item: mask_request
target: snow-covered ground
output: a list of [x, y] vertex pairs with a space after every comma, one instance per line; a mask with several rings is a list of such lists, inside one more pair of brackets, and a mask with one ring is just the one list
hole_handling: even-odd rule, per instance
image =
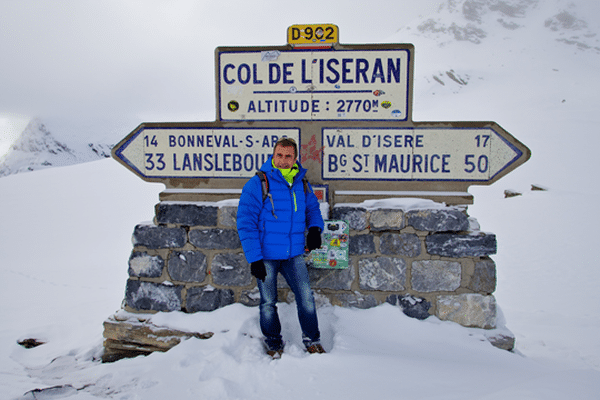
[[[503, 25], [490, 13], [486, 24], [469, 23], [487, 29], [481, 44], [453, 40], [443, 31], [431, 39], [404, 29], [385, 42], [413, 42], [416, 48], [414, 121], [494, 120], [532, 150], [532, 159], [490, 187], [470, 187], [476, 201], [467, 211], [480, 222], [481, 229], [498, 235], [496, 297], [508, 327], [517, 338], [515, 354], [492, 347], [479, 331], [431, 317], [423, 322], [409, 318], [389, 304], [366, 310], [322, 306], [318, 311], [326, 355], [304, 355], [294, 305], [280, 305], [287, 350], [281, 360], [271, 360], [262, 353], [257, 308], [232, 305], [211, 313], [162, 313], [151, 317], [156, 324], [191, 330], [216, 332], [210, 340], [189, 339], [170, 351], [107, 364], [96, 361], [102, 350], [102, 322], [121, 307], [127, 275], [127, 260], [133, 247], [130, 238], [135, 224], [151, 219], [162, 185], [145, 183], [111, 159], [0, 178], [0, 270], [3, 278], [0, 293], [0, 398], [18, 399], [32, 389], [62, 386], [62, 390], [44, 392], [46, 398], [185, 399], [398, 399], [598, 399], [600, 391], [600, 275], [597, 247], [599, 181], [595, 174], [600, 168], [598, 95], [600, 82], [597, 78], [600, 56], [593, 46], [587, 48], [555, 39], [599, 44], [589, 31], [596, 20], [588, 20], [587, 28], [576, 30], [578, 18], [590, 16], [580, 9], [568, 8], [568, 2], [539, 2], [525, 17], [503, 17]], [[576, 17], [571, 25], [553, 32], [545, 22], [551, 16], [560, 14], [563, 5]], [[15, 342], [32, 337], [48, 343], [33, 349], [24, 349]], [[522, 196], [504, 199], [504, 189], [520, 190]], [[449, 13], [444, 21], [461, 26], [459, 16]], [[530, 191], [530, 184], [543, 185], [548, 191]], [[468, 83], [460, 84], [448, 77], [447, 71]], [[530, 5], [536, 2], [512, 1], [505, 4]], [[503, 28], [517, 22], [522, 26], [516, 29]], [[564, 15], [554, 21], [569, 21]]]
[[[407, 317], [396, 308], [386, 304], [367, 311], [326, 306], [318, 310], [326, 355], [308, 356], [301, 351], [301, 338], [294, 305], [280, 305], [287, 350], [281, 360], [273, 361], [264, 355], [259, 338], [258, 309], [235, 304], [211, 313], [165, 313], [151, 317], [154, 323], [188, 330], [216, 332], [210, 340], [189, 339], [170, 351], [109, 364], [94, 361], [102, 351], [102, 322], [121, 307], [127, 275], [127, 260], [132, 248], [130, 236], [135, 224], [151, 219], [161, 185], [145, 183], [111, 159], [87, 163], [0, 178], [0, 249], [3, 280], [0, 317], [0, 386], [3, 399], [17, 399], [32, 389], [64, 386], [54, 398], [177, 399], [205, 398], [210, 399], [357, 399], [368, 398], [455, 399], [597, 399], [600, 388], [600, 303], [596, 287], [600, 277], [594, 256], [595, 201], [590, 191], [575, 192], [552, 187], [548, 192], [527, 192], [521, 197], [505, 199], [497, 188], [474, 189], [477, 204], [469, 209], [484, 228], [498, 234], [498, 301], [505, 314], [507, 325], [517, 336], [517, 353], [510, 353], [491, 346], [479, 329], [469, 329], [431, 317], [423, 322]], [[30, 350], [17, 345], [18, 339], [35, 338], [48, 343]]]

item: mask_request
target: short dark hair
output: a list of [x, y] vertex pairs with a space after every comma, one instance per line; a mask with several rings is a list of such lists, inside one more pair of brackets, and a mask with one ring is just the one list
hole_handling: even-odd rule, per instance
[[294, 149], [296, 159], [298, 156], [298, 149], [296, 141], [292, 138], [288, 137], [281, 137], [276, 143], [273, 150], [273, 157], [275, 154], [276, 147], [280, 145], [284, 147], [293, 147]]

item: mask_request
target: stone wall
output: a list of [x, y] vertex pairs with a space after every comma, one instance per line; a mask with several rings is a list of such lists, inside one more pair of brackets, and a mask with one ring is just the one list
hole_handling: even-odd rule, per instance
[[[351, 230], [349, 240], [350, 268], [343, 270], [328, 270], [309, 268], [311, 283], [318, 300], [345, 307], [369, 308], [385, 302], [399, 306], [406, 315], [421, 319], [434, 315], [443, 320], [454, 321], [464, 326], [491, 329], [496, 327], [496, 303], [493, 294], [496, 284], [496, 263], [488, 256], [496, 252], [496, 235], [481, 232], [476, 221], [467, 217], [466, 208], [437, 206], [426, 209], [411, 210], [393, 209], [372, 209], [350, 206], [334, 206], [330, 218], [347, 220]], [[257, 307], [259, 298], [255, 280], [245, 259], [236, 230], [236, 207], [230, 202], [214, 203], [192, 202], [162, 202], [157, 204], [154, 222], [135, 226], [132, 239], [134, 247], [129, 262], [129, 278], [127, 282], [124, 309], [133, 312], [173, 311], [180, 310], [187, 312], [211, 311], [235, 302]], [[293, 301], [293, 295], [282, 278], [279, 283], [280, 301]]]

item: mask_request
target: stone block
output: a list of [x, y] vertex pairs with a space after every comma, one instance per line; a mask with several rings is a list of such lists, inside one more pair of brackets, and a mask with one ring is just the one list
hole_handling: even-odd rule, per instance
[[241, 247], [241, 243], [237, 231], [232, 229], [222, 230], [224, 229], [216, 229], [196, 230], [189, 230], [189, 242], [198, 248], [205, 249], [236, 249]]
[[392, 209], [378, 209], [370, 212], [369, 220], [370, 222], [370, 230], [373, 231], [396, 230], [401, 230], [404, 226], [404, 221], [403, 219], [404, 213], [402, 210]]
[[416, 234], [408, 234], [384, 233], [380, 238], [380, 250], [381, 254], [390, 255], [402, 255], [408, 257], [418, 257], [421, 253], [421, 241]]
[[237, 224], [237, 207], [229, 206], [225, 206], [220, 208], [218, 219], [218, 223], [222, 226], [232, 228], [236, 228]]
[[218, 285], [227, 286], [246, 286], [251, 284], [252, 280], [252, 276], [250, 270], [250, 266], [247, 262], [243, 254], [239, 253], [222, 253], [215, 256], [211, 263], [211, 273], [213, 277], [213, 282]]
[[217, 226], [218, 208], [219, 207], [190, 202], [162, 202], [157, 204], [155, 208], [156, 220], [158, 224], [175, 224], [185, 226]]
[[461, 279], [461, 265], [457, 262], [437, 260], [421, 260], [412, 262], [412, 276], [411, 281], [412, 289], [419, 292], [454, 291], [460, 287]]
[[150, 249], [173, 248], [179, 248], [184, 246], [187, 241], [187, 234], [184, 228], [169, 228], [162, 226], [140, 224], [135, 227], [132, 239], [133, 246], [143, 246]]
[[350, 255], [361, 255], [374, 254], [376, 251], [375, 246], [374, 239], [373, 235], [369, 234], [362, 235], [349, 236], [348, 246]]
[[453, 231], [467, 231], [469, 228], [469, 223], [467, 215], [459, 210], [447, 209], [426, 209], [422, 210], [411, 210], [406, 213], [407, 225], [411, 226], [420, 231], [440, 232]]
[[377, 301], [373, 295], [368, 294], [368, 295], [356, 291], [352, 293], [339, 293], [331, 295], [331, 301], [332, 305], [336, 305], [349, 308], [350, 307], [362, 309], [366, 309], [374, 307], [378, 305]]
[[250, 290], [243, 290], [240, 296], [239, 303], [243, 304], [250, 307], [254, 307], [259, 305], [260, 303], [260, 294], [257, 286], [252, 289]]
[[391, 304], [399, 306], [404, 314], [412, 318], [423, 320], [430, 316], [429, 311], [431, 304], [426, 299], [410, 295], [405, 295], [403, 296], [394, 294], [389, 296], [385, 301]]
[[309, 276], [312, 288], [319, 289], [344, 290], [350, 290], [351, 286], [355, 279], [355, 272], [354, 268], [350, 267], [346, 269], [328, 269], [308, 268]]
[[394, 291], [400, 291], [405, 290], [406, 280], [406, 264], [405, 260], [401, 258], [383, 257], [367, 258], [358, 260], [359, 280], [359, 285], [361, 290]]
[[467, 257], [480, 257], [495, 254], [497, 249], [496, 236], [493, 234], [484, 233], [467, 235], [461, 234], [450, 234], [438, 233], [436, 234], [428, 235], [425, 240], [427, 252], [432, 255], [437, 255], [456, 258]]
[[133, 309], [137, 310], [160, 311], [176, 311], [181, 310], [182, 302], [181, 292], [182, 286], [153, 283], [135, 280], [128, 280], [126, 288], [126, 304]]
[[467, 288], [475, 292], [482, 292], [488, 294], [494, 293], [496, 286], [496, 266], [493, 260], [487, 257], [479, 261], [476, 262], [474, 268], [474, 272], [467, 286]]
[[234, 303], [234, 294], [232, 290], [226, 289], [218, 289], [208, 285], [209, 286], [193, 287], [187, 290], [186, 305], [185, 309], [188, 313], [192, 313], [202, 311], [213, 311], [230, 304]]
[[145, 252], [141, 252], [133, 251], [129, 259], [128, 266], [129, 264], [128, 272], [130, 277], [139, 277], [156, 278], [161, 276], [165, 264], [164, 259], [160, 256], [152, 256]]
[[172, 280], [184, 282], [202, 282], [206, 279], [207, 263], [206, 257], [201, 251], [174, 251], [169, 255], [168, 262], [168, 273]]
[[452, 321], [466, 327], [473, 327], [487, 329], [492, 329], [496, 327], [497, 308], [495, 297], [469, 293], [467, 294], [438, 296], [436, 316], [442, 320]]
[[367, 228], [369, 224], [367, 212], [365, 208], [355, 207], [334, 207], [332, 211], [332, 220], [343, 220], [347, 221], [351, 230], [361, 231]]

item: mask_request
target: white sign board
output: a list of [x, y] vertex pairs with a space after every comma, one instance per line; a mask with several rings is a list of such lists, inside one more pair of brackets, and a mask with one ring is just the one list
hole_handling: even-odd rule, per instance
[[410, 49], [392, 49], [341, 50], [313, 50], [218, 51], [218, 119], [225, 121], [250, 120], [386, 120], [409, 121]]
[[295, 128], [186, 128], [142, 127], [115, 151], [115, 156], [140, 175], [147, 178], [174, 178], [178, 177], [209, 178], [248, 178], [253, 176], [271, 154], [275, 143], [281, 137], [290, 137], [300, 144], [300, 130]]
[[323, 159], [322, 170], [322, 179], [365, 180], [421, 181], [488, 181], [520, 158], [524, 153], [491, 128], [324, 128], [322, 136]]

